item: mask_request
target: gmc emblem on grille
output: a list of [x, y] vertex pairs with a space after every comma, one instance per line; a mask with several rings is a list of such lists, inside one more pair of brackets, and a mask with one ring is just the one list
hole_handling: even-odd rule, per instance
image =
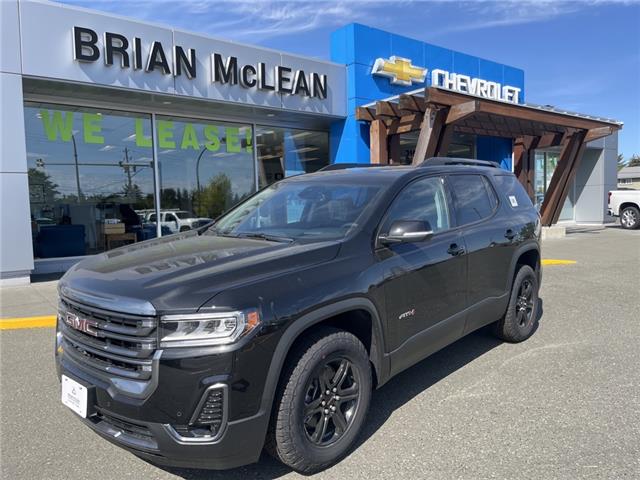
[[81, 318], [74, 314], [69, 312], [67, 312], [64, 318], [65, 323], [74, 329], [78, 330], [90, 335], [98, 337], [98, 332], [93, 327], [97, 327], [97, 323], [92, 321], [85, 318]]

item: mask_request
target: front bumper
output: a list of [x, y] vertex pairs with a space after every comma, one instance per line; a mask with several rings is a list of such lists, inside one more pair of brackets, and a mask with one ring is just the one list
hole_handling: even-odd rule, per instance
[[[253, 339], [247, 344], [216, 351], [189, 350], [173, 351], [156, 351], [157, 362], [154, 367], [153, 387], [143, 398], [124, 395], [114, 389], [113, 378], [78, 361], [77, 357], [65, 354], [64, 341], [59, 334], [56, 349], [56, 365], [59, 379], [62, 373], [88, 387], [88, 415], [84, 423], [105, 439], [152, 463], [169, 466], [216, 469], [228, 469], [256, 462], [261, 454], [269, 420], [269, 413], [260, 408], [269, 362], [264, 361], [268, 348], [263, 346], [263, 339]], [[219, 434], [208, 437], [194, 437], [187, 429], [192, 428], [194, 416], [199, 412], [208, 391], [215, 386], [224, 390], [224, 420]]]
[[103, 411], [82, 421], [105, 439], [143, 459], [158, 465], [192, 468], [219, 469], [229, 469], [256, 462], [259, 458], [261, 452], [268, 419], [267, 415], [261, 414], [227, 424], [224, 434], [220, 439], [212, 443], [198, 444], [183, 441], [171, 426], [155, 423], [143, 423], [116, 416], [109, 412]]

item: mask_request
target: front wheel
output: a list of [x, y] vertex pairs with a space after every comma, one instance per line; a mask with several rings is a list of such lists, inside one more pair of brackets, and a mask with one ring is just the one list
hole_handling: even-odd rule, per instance
[[640, 225], [640, 211], [637, 207], [633, 206], [629, 206], [624, 208], [620, 214], [620, 221], [622, 228], [627, 229], [637, 229]]
[[302, 342], [295, 350], [283, 377], [272, 420], [266, 449], [286, 465], [299, 472], [308, 474], [319, 471], [335, 463], [347, 454], [363, 425], [369, 405], [372, 385], [371, 370], [367, 351], [361, 342], [353, 335], [347, 332], [326, 328], [316, 332]]
[[532, 268], [526, 264], [520, 267], [517, 273], [512, 286], [512, 290], [507, 310], [503, 318], [495, 324], [495, 332], [498, 337], [503, 340], [514, 343], [523, 341], [530, 337], [534, 332], [538, 323], [538, 277]]

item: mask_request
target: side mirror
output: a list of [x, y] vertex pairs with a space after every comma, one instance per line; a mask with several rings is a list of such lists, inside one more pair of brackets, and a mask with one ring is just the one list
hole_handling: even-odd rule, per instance
[[379, 239], [381, 243], [386, 245], [394, 243], [411, 242], [420, 242], [429, 238], [434, 234], [428, 221], [398, 220], [392, 224], [388, 234], [379, 236]]

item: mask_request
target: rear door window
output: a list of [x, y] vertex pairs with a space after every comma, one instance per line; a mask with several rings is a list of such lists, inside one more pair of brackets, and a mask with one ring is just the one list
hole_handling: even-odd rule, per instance
[[499, 193], [510, 207], [514, 209], [531, 208], [533, 205], [523, 186], [514, 175], [496, 175], [494, 178], [495, 183]]
[[481, 175], [451, 175], [448, 180], [454, 195], [456, 212], [456, 219], [459, 226], [476, 222], [488, 218], [493, 214], [498, 202], [495, 192], [485, 177]]

